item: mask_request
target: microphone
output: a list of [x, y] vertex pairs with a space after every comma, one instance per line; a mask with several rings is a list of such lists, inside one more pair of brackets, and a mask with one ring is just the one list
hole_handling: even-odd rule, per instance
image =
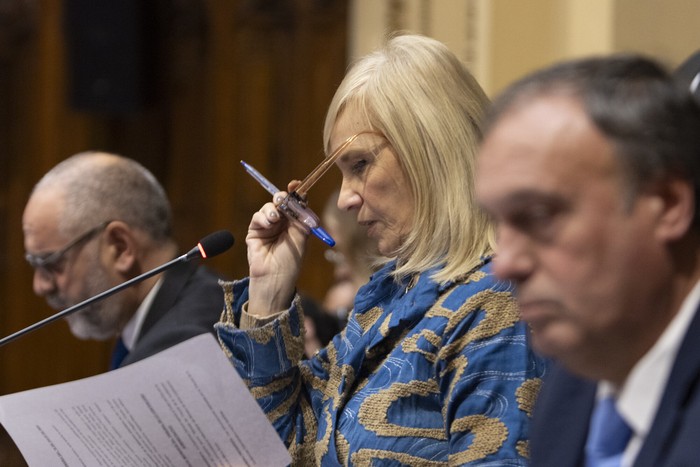
[[0, 339], [0, 347], [20, 337], [49, 323], [73, 313], [90, 305], [93, 303], [108, 297], [130, 286], [142, 281], [170, 268], [179, 263], [189, 261], [194, 258], [200, 257], [204, 259], [218, 255], [228, 250], [234, 243], [234, 238], [232, 234], [224, 229], [213, 233], [201, 239], [199, 243], [187, 253], [176, 258], [166, 263], [107, 290], [70, 307], [56, 313], [38, 322], [12, 334]]
[[220, 230], [205, 237], [193, 248], [185, 255], [184, 255], [172, 261], [187, 261], [198, 256], [204, 259], [216, 256], [228, 250], [234, 243], [234, 238], [231, 233], [225, 230]]

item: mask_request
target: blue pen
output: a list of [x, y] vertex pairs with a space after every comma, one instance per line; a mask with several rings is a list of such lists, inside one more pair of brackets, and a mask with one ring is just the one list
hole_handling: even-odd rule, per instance
[[[320, 222], [318, 217], [312, 210], [305, 206], [305, 202], [294, 192], [288, 195], [278, 207], [287, 217], [296, 220], [309, 228], [311, 232], [325, 243], [332, 247], [335, 243], [334, 239], [320, 226]], [[274, 196], [277, 193], [281, 191], [252, 166], [244, 161], [240, 161], [246, 171], [269, 193]]]

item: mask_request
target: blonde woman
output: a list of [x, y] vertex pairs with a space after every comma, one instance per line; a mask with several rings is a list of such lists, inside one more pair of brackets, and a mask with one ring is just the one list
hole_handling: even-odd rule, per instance
[[476, 81], [443, 43], [422, 36], [406, 35], [392, 38], [382, 49], [355, 63], [339, 87], [328, 112], [323, 136], [327, 153], [343, 148], [336, 163], [343, 177], [337, 207], [353, 211], [387, 261], [358, 292], [346, 328], [312, 359], [303, 362], [303, 313], [295, 289], [308, 232], [280, 214], [274, 202], [264, 205], [252, 218], [247, 238], [250, 278], [226, 285], [227, 311], [217, 328], [223, 347], [287, 445], [298, 465], [446, 465], [526, 465], [529, 415], [545, 364], [529, 350], [526, 326], [520, 321], [510, 284], [497, 281], [491, 273], [492, 227], [475, 204], [473, 174], [482, 116], [488, 100]]

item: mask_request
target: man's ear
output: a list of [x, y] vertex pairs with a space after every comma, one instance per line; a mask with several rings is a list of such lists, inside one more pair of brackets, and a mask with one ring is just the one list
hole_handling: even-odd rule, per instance
[[695, 190], [690, 181], [675, 177], [654, 184], [654, 189], [659, 201], [658, 215], [656, 232], [660, 239], [670, 242], [677, 241], [687, 234], [693, 222], [696, 207], [695, 202]]
[[128, 225], [121, 221], [111, 221], [105, 230], [107, 260], [111, 263], [118, 272], [122, 274], [126, 274], [135, 266], [138, 256], [137, 242], [133, 231]]

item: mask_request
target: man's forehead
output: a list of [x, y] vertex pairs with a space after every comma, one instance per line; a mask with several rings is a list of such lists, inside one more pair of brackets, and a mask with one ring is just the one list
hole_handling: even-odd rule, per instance
[[484, 141], [480, 151], [477, 178], [477, 187], [482, 182], [479, 191], [493, 195], [498, 192], [540, 189], [546, 190], [578, 182], [581, 178], [604, 176], [612, 171], [616, 171], [616, 161], [612, 156], [612, 146], [589, 119], [580, 103], [571, 97], [549, 96], [531, 100], [504, 113], [491, 128]]
[[22, 224], [23, 231], [25, 235], [51, 232], [53, 234], [57, 233], [64, 206], [64, 199], [60, 191], [41, 189], [32, 194], [27, 204], [23, 213]]
[[[494, 157], [508, 155], [518, 159], [522, 154], [544, 152], [554, 155], [558, 152], [563, 152], [562, 156], [571, 153], [585, 152], [588, 148], [581, 145], [591, 143], [600, 147], [610, 145], [609, 141], [595, 125], [586, 112], [582, 103], [575, 96], [556, 94], [537, 97], [520, 102], [504, 112], [491, 126], [484, 139], [479, 158], [485, 160]], [[565, 159], [576, 159], [570, 156]]]
[[576, 97], [567, 93], [554, 93], [529, 96], [514, 100], [511, 105], [501, 111], [499, 115], [491, 125], [486, 137], [498, 131], [501, 127], [513, 124], [521, 125], [525, 122], [543, 132], [561, 125], [568, 125], [573, 121], [589, 121], [582, 102]]

